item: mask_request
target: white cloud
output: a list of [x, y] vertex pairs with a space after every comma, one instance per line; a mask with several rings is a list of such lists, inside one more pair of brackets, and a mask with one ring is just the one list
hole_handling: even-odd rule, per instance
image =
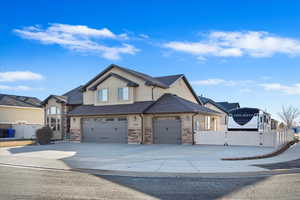
[[243, 88], [239, 90], [241, 91], [239, 92], [244, 93], [251, 93], [253, 91], [249, 88]]
[[207, 86], [214, 86], [218, 85], [227, 86], [246, 86], [253, 83], [253, 81], [251, 80], [241, 80], [243, 81], [237, 80], [227, 80], [216, 78], [212, 78], [214, 79], [210, 79], [202, 80], [192, 81], [193, 86], [194, 85]]
[[206, 86], [219, 85], [225, 83], [223, 82], [227, 82], [225, 80], [221, 79], [206, 79], [208, 80], [204, 80], [192, 81], [193, 86], [194, 85], [201, 85]]
[[229, 32], [215, 31], [211, 32], [198, 42], [177, 41], [173, 41], [163, 44], [164, 47], [169, 48], [174, 50], [191, 54], [198, 56], [206, 56], [229, 57], [240, 57], [246, 55], [252, 57], [269, 57], [274, 55], [278, 53], [285, 54], [291, 56], [296, 56], [300, 55], [300, 41], [295, 39], [284, 37], [279, 37], [267, 32], [259, 31], [230, 32]]
[[285, 94], [292, 95], [299, 95], [300, 93], [300, 83], [295, 84], [290, 86], [279, 84], [281, 83], [267, 83], [265, 84], [259, 84], [265, 89], [263, 90], [270, 91], [277, 91]]
[[26, 27], [22, 29], [15, 29], [14, 31], [23, 38], [28, 39], [35, 40], [39, 41], [44, 44], [55, 44], [59, 45], [64, 48], [76, 51], [86, 52], [99, 54], [103, 57], [107, 59], [114, 60], [120, 59], [121, 54], [128, 54], [132, 55], [136, 54], [139, 50], [132, 45], [122, 42], [118, 46], [110, 45], [105, 45], [105, 40], [109, 39], [118, 42], [123, 41], [129, 39], [126, 33], [124, 33], [117, 35], [112, 32], [107, 28], [97, 29], [90, 28], [86, 26], [80, 25], [54, 24], [51, 24], [47, 29], [43, 29], [38, 26], [34, 26]]
[[149, 35], [145, 34], [139, 34], [140, 37], [145, 39], [149, 39], [150, 38]]
[[262, 76], [261, 79], [264, 80], [269, 80], [273, 78], [269, 76], [268, 76]]
[[41, 74], [34, 73], [29, 71], [12, 71], [10, 72], [0, 72], [0, 82], [12, 82], [19, 81], [36, 80], [40, 80], [44, 78]]
[[19, 91], [25, 91], [36, 90], [36, 89], [31, 87], [22, 85], [16, 86], [10, 86], [4, 85], [0, 85], [0, 90], [4, 90]]

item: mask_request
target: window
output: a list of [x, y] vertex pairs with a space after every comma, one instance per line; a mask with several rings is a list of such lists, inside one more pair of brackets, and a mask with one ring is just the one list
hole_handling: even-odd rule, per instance
[[50, 123], [51, 122], [50, 128], [51, 127], [53, 131], [56, 131], [56, 118], [55, 117], [51, 117]]
[[211, 129], [211, 117], [210, 116], [206, 116], [205, 119], [206, 125], [206, 129], [209, 130]]
[[228, 119], [226, 115], [224, 119], [225, 125], [227, 125], [228, 121], [227, 123]]
[[53, 105], [50, 109], [50, 114], [56, 114], [57, 110], [58, 109], [54, 106]]
[[199, 120], [196, 120], [195, 123], [195, 130], [198, 131], [200, 130], [200, 124]]
[[125, 88], [118, 88], [118, 99], [121, 100], [129, 100], [129, 91], [128, 87], [123, 87]]
[[59, 131], [60, 131], [60, 120], [61, 119], [57, 118], [57, 122], [56, 126], [57, 126], [56, 130]]
[[60, 110], [57, 106], [56, 109], [56, 114], [60, 114]]
[[102, 89], [98, 91], [98, 101], [104, 102], [108, 101], [108, 89]]
[[127, 118], [125, 117], [123, 118], [118, 118], [118, 121], [127, 121]]
[[60, 109], [59, 108], [55, 106], [51, 106], [51, 107], [47, 109], [47, 115], [51, 115], [60, 114]]

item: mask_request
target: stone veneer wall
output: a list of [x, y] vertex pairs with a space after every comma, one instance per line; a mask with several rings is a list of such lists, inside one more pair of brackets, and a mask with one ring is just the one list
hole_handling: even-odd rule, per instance
[[140, 115], [128, 115], [127, 119], [128, 121], [128, 144], [140, 144], [142, 139], [142, 119]]
[[67, 120], [68, 106], [66, 104], [62, 104], [61, 121], [61, 125], [62, 139], [65, 139], [66, 138], [67, 126]]
[[79, 117], [71, 117], [70, 122], [70, 140], [73, 141], [81, 141], [81, 133], [82, 135], [81, 128], [81, 118]]

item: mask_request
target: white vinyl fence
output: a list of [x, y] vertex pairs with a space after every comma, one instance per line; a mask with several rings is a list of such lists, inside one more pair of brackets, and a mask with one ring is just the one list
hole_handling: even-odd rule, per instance
[[35, 135], [36, 130], [42, 127], [42, 125], [38, 125], [34, 124], [33, 125], [25, 124], [16, 124], [11, 127], [14, 129], [15, 129], [15, 138], [18, 139], [35, 139], [36, 136]]
[[284, 131], [280, 132], [274, 131], [266, 132], [244, 131], [197, 131], [194, 136], [196, 144], [219, 145], [233, 145], [256, 146], [267, 146], [272, 147], [280, 145], [290, 141], [294, 139], [294, 134], [290, 131]]

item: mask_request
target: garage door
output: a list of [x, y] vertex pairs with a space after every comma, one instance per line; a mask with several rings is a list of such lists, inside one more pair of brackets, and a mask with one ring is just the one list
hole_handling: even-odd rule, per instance
[[82, 140], [85, 142], [109, 143], [127, 143], [127, 129], [128, 131], [127, 124], [127, 119], [125, 118], [119, 117], [121, 118], [87, 118], [83, 119], [82, 124], [83, 132], [83, 136]]
[[153, 121], [154, 129], [154, 143], [157, 144], [181, 144], [181, 121], [178, 119], [156, 119]]

